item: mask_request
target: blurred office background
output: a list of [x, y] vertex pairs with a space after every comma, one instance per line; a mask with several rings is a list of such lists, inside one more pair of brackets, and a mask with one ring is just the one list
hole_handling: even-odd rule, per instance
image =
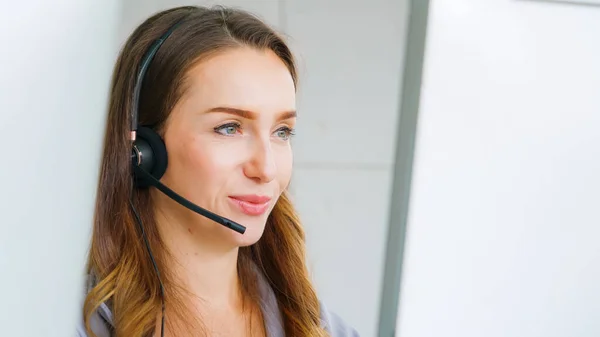
[[231, 5], [253, 11], [286, 35], [299, 60], [300, 72], [298, 135], [295, 139], [295, 169], [292, 191], [307, 231], [309, 262], [319, 294], [326, 304], [364, 336], [399, 337], [459, 336], [464, 337], [588, 337], [600, 335], [600, 61], [600, 4], [589, 1], [483, 0], [229, 0], [221, 1], [131, 0], [26, 1], [0, 0], [0, 135], [4, 148], [0, 168], [3, 184], [0, 195], [0, 287], [3, 291], [0, 323], [6, 336], [70, 336], [80, 309], [83, 265], [87, 248], [109, 79], [118, 50], [130, 31], [150, 14], [165, 8], [186, 4]]

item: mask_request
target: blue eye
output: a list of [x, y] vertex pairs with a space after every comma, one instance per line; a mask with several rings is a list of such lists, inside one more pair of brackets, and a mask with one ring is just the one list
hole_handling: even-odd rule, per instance
[[214, 128], [215, 132], [225, 136], [232, 136], [236, 134], [239, 130], [241, 125], [237, 123], [229, 123], [224, 125]]
[[290, 137], [294, 135], [294, 130], [288, 127], [282, 127], [275, 132], [276, 136], [282, 138], [280, 139], [286, 140], [286, 141], [290, 139]]

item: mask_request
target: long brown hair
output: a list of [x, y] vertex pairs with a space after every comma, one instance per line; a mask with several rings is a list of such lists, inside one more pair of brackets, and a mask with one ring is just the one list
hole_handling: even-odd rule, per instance
[[[185, 89], [185, 77], [188, 70], [207, 56], [241, 46], [273, 51], [285, 63], [296, 84], [297, 78], [294, 57], [281, 37], [259, 19], [245, 11], [218, 6], [211, 8], [186, 6], [163, 11], [148, 18], [130, 36], [119, 55], [113, 73], [91, 244], [88, 261], [88, 273], [93, 276], [95, 281], [85, 300], [83, 311], [85, 324], [89, 334], [95, 336], [90, 326], [90, 318], [102, 303], [108, 303], [112, 311], [116, 337], [139, 337], [153, 335], [161, 310], [161, 298], [160, 285], [128, 201], [133, 197], [133, 202], [141, 215], [145, 230], [163, 281], [168, 317], [167, 322], [168, 330], [174, 330], [169, 321], [176, 317], [191, 329], [195, 329], [179, 285], [166, 269], [168, 253], [161, 239], [153, 216], [151, 195], [148, 190], [134, 190], [131, 176], [129, 128], [134, 86], [141, 60], [151, 44], [177, 22], [181, 23], [158, 51], [148, 69], [141, 91], [139, 109], [139, 124], [152, 125], [159, 131]], [[325, 336], [326, 332], [320, 327], [320, 306], [305, 264], [304, 231], [288, 196], [285, 192], [279, 199], [268, 219], [264, 234], [257, 243], [249, 247], [240, 248], [238, 263], [242, 285], [250, 298], [257, 300], [256, 282], [250, 278], [252, 266], [257, 266], [274, 291], [283, 319], [286, 336]]]

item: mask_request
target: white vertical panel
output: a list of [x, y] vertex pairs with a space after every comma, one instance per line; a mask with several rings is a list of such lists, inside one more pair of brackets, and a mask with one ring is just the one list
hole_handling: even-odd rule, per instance
[[600, 334], [600, 246], [597, 241], [600, 236], [600, 97], [600, 45], [597, 40], [600, 29], [600, 8], [543, 2], [487, 0], [454, 0], [450, 1], [431, 1], [412, 190], [397, 335], [405, 337], [445, 336], [476, 337], [592, 337]]
[[84, 288], [83, 269], [91, 224], [105, 115], [107, 92], [115, 49], [118, 15], [117, 0], [91, 1], [52, 1], [32, 0], [3, 2], [0, 11], [0, 43], [2, 50], [0, 57], [0, 141], [4, 145], [0, 162], [0, 176], [3, 180], [0, 197], [0, 287], [3, 291], [0, 313], [0, 325], [3, 336], [25, 337], [74, 335], [81, 308], [80, 300]]

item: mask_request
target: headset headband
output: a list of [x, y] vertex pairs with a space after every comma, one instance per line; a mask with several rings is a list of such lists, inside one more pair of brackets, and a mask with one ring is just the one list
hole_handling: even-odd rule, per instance
[[182, 18], [173, 25], [158, 39], [152, 44], [147, 52], [142, 59], [140, 69], [137, 76], [133, 95], [133, 100], [131, 112], [130, 141], [136, 141], [136, 134], [138, 126], [139, 106], [140, 94], [142, 86], [143, 80], [150, 64], [152, 61], [155, 55], [163, 43], [184, 20], [184, 18]]

